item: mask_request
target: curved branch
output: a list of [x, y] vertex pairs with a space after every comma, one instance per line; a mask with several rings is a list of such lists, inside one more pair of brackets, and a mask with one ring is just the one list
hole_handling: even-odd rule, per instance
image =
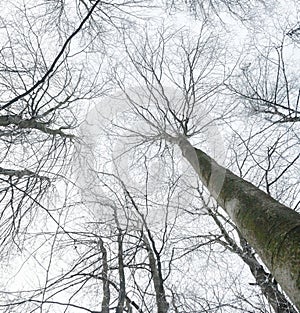
[[86, 16], [82, 21], [78, 27], [70, 36], [66, 41], [58, 54], [52, 63], [49, 69], [48, 70], [41, 79], [36, 82], [33, 86], [23, 93], [17, 96], [1, 107], [1, 110], [8, 108], [9, 106], [28, 95], [29, 94], [46, 81], [47, 77], [54, 71], [55, 67], [67, 48], [71, 41], [79, 32], [90, 17], [97, 6], [100, 2], [100, 0], [97, 0], [90, 10]]

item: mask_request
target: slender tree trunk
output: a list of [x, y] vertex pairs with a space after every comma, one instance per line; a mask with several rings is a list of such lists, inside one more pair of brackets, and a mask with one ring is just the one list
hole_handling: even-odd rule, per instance
[[154, 252], [147, 237], [144, 234], [143, 239], [145, 244], [148, 252], [149, 262], [152, 275], [153, 282], [155, 290], [156, 296], [157, 312], [160, 313], [167, 313], [168, 311], [169, 305], [166, 299], [165, 290], [164, 288], [162, 275], [161, 270], [161, 266], [159, 258], [155, 258]]
[[124, 269], [123, 250], [123, 235], [121, 229], [118, 229], [119, 232], [118, 237], [118, 261], [119, 271], [120, 287], [119, 292], [118, 303], [116, 311], [116, 313], [123, 313], [125, 300], [126, 295], [125, 288], [125, 276]]
[[103, 295], [101, 311], [103, 313], [109, 313], [110, 295], [109, 283], [108, 274], [109, 267], [108, 264], [107, 255], [107, 251], [104, 245], [104, 243], [102, 239], [100, 238], [99, 243], [100, 241], [100, 249], [102, 253], [102, 262], [103, 270], [102, 268], [103, 286]]
[[201, 181], [208, 189], [211, 194], [222, 208], [227, 212], [234, 222], [244, 238], [251, 244], [270, 271], [298, 309], [300, 309], [300, 214], [283, 205], [252, 184], [234, 174], [218, 164], [204, 152], [195, 148], [185, 139], [180, 139], [178, 143], [181, 149], [183, 154], [197, 172]]
[[118, 266], [120, 285], [119, 290], [118, 301], [116, 311], [116, 313], [123, 313], [124, 309], [124, 305], [126, 296], [125, 279], [124, 267], [123, 250], [123, 234], [118, 218], [118, 213], [116, 208], [114, 208], [114, 216], [115, 222], [117, 226], [118, 234], [117, 240], [118, 244]]

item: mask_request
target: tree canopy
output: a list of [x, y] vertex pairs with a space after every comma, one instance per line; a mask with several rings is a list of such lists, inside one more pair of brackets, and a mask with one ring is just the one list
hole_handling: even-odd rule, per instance
[[8, 1], [0, 4], [0, 94], [0, 139], [1, 149], [0, 182], [0, 253], [1, 257], [0, 312], [89, 312], [93, 313], [154, 312], [162, 313], [205, 312], [300, 312], [300, 229], [299, 136], [300, 118], [299, 39], [300, 11], [296, 1], [234, 1], [220, 0], [103, 2], [98, 0], [30, 0], [26, 1]]

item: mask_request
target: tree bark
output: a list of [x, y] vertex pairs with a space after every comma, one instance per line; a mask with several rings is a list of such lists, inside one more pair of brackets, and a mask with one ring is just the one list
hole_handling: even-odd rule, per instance
[[107, 255], [107, 251], [104, 245], [103, 239], [99, 238], [100, 248], [102, 255], [102, 263], [103, 269], [102, 269], [103, 289], [103, 296], [101, 310], [102, 313], [109, 313], [110, 295], [109, 281], [108, 274], [109, 269]]
[[123, 313], [125, 300], [126, 293], [125, 288], [125, 276], [124, 269], [123, 250], [123, 236], [122, 231], [119, 227], [118, 230], [118, 268], [119, 272], [120, 286], [118, 300], [118, 304], [116, 309], [116, 313]]
[[204, 152], [194, 147], [184, 138], [178, 142], [184, 156], [194, 168], [202, 182], [221, 207], [225, 210], [234, 222], [244, 238], [251, 244], [270, 271], [297, 308], [300, 310], [300, 214], [280, 203], [258, 188], [249, 182], [237, 176], [227, 169], [221, 166]]
[[11, 177], [21, 178], [26, 177], [28, 178], [33, 177], [38, 179], [42, 181], [43, 180], [49, 181], [47, 182], [50, 183], [50, 179], [49, 178], [45, 176], [41, 176], [36, 173], [31, 171], [27, 169], [20, 170], [4, 168], [0, 167], [0, 175], [3, 175]]
[[147, 237], [144, 234], [143, 239], [145, 244], [148, 252], [149, 262], [150, 267], [154, 286], [156, 296], [157, 312], [158, 313], [167, 313], [169, 308], [169, 305], [166, 299], [165, 291], [163, 281], [161, 270], [161, 266], [159, 258], [156, 259], [153, 251]]
[[38, 121], [33, 118], [29, 119], [22, 119], [20, 116], [16, 115], [2, 115], [4, 116], [0, 116], [0, 126], [6, 127], [12, 125], [16, 126], [20, 129], [35, 129], [40, 131], [49, 135], [54, 135], [54, 136], [58, 135], [65, 138], [75, 138], [75, 136], [71, 134], [67, 134], [62, 131], [60, 127], [60, 129], [52, 129], [48, 127], [47, 128], [47, 123], [45, 123]]
[[252, 252], [253, 252], [247, 241], [242, 237], [239, 231], [238, 232], [240, 239], [241, 247], [237, 244], [235, 240], [231, 237], [225, 228], [222, 223], [213, 211], [208, 207], [207, 208], [210, 216], [212, 217], [219, 228], [225, 240], [224, 242], [220, 242], [221, 244], [232, 252], [238, 255], [248, 266], [256, 281], [256, 283], [252, 283], [249, 285], [256, 285], [260, 287], [263, 294], [273, 308], [275, 313], [297, 313], [296, 310], [283, 293], [279, 288], [276, 281], [274, 279], [273, 275], [265, 271], [263, 267], [256, 257]]

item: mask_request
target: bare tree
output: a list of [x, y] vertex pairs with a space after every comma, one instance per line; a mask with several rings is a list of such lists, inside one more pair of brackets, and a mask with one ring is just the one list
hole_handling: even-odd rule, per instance
[[[80, 113], [74, 104], [78, 101], [86, 102], [102, 94], [105, 78], [99, 75], [101, 63], [89, 77], [85, 70], [87, 59], [80, 61], [75, 65], [71, 54], [75, 52], [70, 45], [90, 18], [99, 2], [93, 5], [74, 29], [68, 32], [57, 28], [51, 33], [48, 28], [52, 18], [47, 6], [42, 4], [39, 11], [35, 6], [21, 7], [17, 5], [11, 7], [17, 22], [13, 21], [10, 17], [6, 17], [1, 20], [3, 38], [1, 52], [2, 60], [0, 66], [1, 96], [0, 136], [1, 152], [1, 167], [0, 171], [1, 181], [1, 247], [27, 225], [40, 203], [42, 197], [58, 174], [62, 177], [66, 172], [70, 158], [70, 154], [75, 137], [75, 128], [80, 122]], [[48, 45], [53, 45], [53, 50], [48, 50]], [[40, 23], [43, 18], [45, 23]]]
[[299, 88], [299, 82], [295, 72], [295, 64], [287, 63], [286, 59], [285, 52], [289, 53], [285, 38], [279, 44], [279, 46], [271, 46], [267, 48], [257, 56], [242, 63], [236, 77], [236, 82], [231, 85], [230, 81], [227, 85], [229, 89], [241, 97], [242, 101], [247, 101], [247, 105], [252, 112], [256, 114], [263, 114], [268, 121], [275, 123], [293, 123], [299, 121], [299, 101], [300, 97]]
[[[299, 244], [298, 183], [295, 171], [299, 164], [299, 157], [294, 150], [297, 139], [296, 128], [283, 128], [298, 121], [298, 91], [295, 77], [290, 78], [289, 64], [283, 56], [283, 45], [274, 49], [277, 54], [275, 61], [272, 48], [255, 60], [255, 64], [243, 64], [239, 69], [230, 51], [230, 40], [225, 33], [221, 10], [225, 8], [240, 20], [248, 19], [253, 3], [220, 1], [196, 2], [189, 4], [196, 12], [200, 8], [206, 17], [203, 23], [195, 22], [195, 30], [171, 26], [130, 29], [137, 10], [148, 8], [144, 2], [106, 3], [95, 1], [40, 1], [42, 12], [36, 6], [14, 7], [22, 24], [17, 25], [8, 19], [2, 23], [6, 41], [0, 51], [4, 60], [0, 66], [2, 113], [0, 122], [2, 153], [1, 176], [1, 231], [2, 247], [13, 235], [23, 261], [10, 261], [1, 284], [1, 309], [5, 312], [132, 312], [298, 312], [285, 295], [299, 308]], [[250, 114], [239, 114], [242, 107], [238, 101], [245, 102], [254, 112], [251, 129], [242, 130], [240, 118]], [[40, 197], [51, 185], [61, 193], [58, 199]], [[85, 104], [95, 104], [95, 109], [88, 113], [94, 117], [83, 122], [85, 113]], [[221, 26], [208, 18], [211, 10], [220, 17]], [[112, 85], [116, 93], [98, 102]], [[27, 281], [22, 275], [27, 271], [33, 275]], [[79, 142], [76, 136], [83, 128], [84, 135]], [[222, 139], [219, 128], [229, 135]], [[279, 200], [291, 206], [294, 211], [281, 204]], [[287, 36], [295, 38], [297, 29]], [[71, 154], [76, 161], [70, 166]], [[55, 35], [46, 30], [55, 28]], [[49, 50], [49, 42], [56, 46]], [[226, 151], [231, 158], [225, 160]], [[213, 199], [209, 199], [205, 186]], [[7, 260], [14, 255], [5, 254]]]
[[[189, 102], [186, 97], [182, 97], [184, 104], [176, 108], [177, 102], [168, 95], [164, 86], [165, 79], [171, 77], [171, 83], [177, 81], [168, 71], [172, 72], [171, 63], [165, 53], [167, 45], [164, 39], [160, 39], [156, 50], [151, 46], [136, 55], [129, 52], [130, 59], [146, 86], [143, 91], [147, 93], [147, 97], [154, 104], [146, 106], [144, 98], [131, 97], [130, 93], [126, 92], [125, 85], [120, 84], [133, 108], [150, 126], [158, 132], [157, 136], [170, 142], [178, 144], [184, 155], [199, 175], [201, 181], [208, 189], [211, 194], [232, 219], [242, 235], [254, 248], [283, 288], [291, 298], [295, 305], [299, 307], [299, 287], [296, 282], [299, 269], [298, 259], [299, 233], [299, 214], [279, 203], [253, 185], [235, 175], [227, 169], [219, 165], [203, 151], [193, 146], [186, 140], [196, 134], [189, 131], [200, 126], [190, 118], [185, 118], [182, 108], [189, 107]], [[189, 76], [192, 88], [197, 88], [199, 81], [193, 80], [193, 76], [197, 71], [196, 65], [194, 70], [184, 75], [184, 82]], [[190, 53], [187, 59], [181, 59], [182, 64], [191, 64], [189, 57], [194, 54]], [[197, 99], [196, 89], [192, 89], [191, 94]], [[196, 102], [191, 102], [191, 110], [193, 111]], [[197, 47], [193, 50], [196, 54], [200, 49]], [[273, 302], [274, 308], [278, 310], [277, 304]], [[219, 86], [218, 93], [222, 91]], [[153, 56], [149, 57], [147, 52]]]

